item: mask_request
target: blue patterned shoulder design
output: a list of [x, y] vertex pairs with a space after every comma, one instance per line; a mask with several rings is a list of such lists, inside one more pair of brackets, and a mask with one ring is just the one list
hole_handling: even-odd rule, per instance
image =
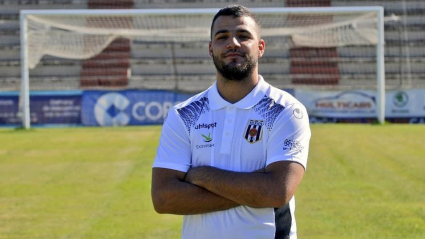
[[285, 108], [285, 107], [274, 102], [276, 101], [266, 95], [253, 107], [256, 112], [265, 119], [266, 123], [266, 127], [267, 127], [269, 131], [272, 130], [274, 123], [276, 119], [279, 115]]
[[195, 125], [200, 116], [210, 110], [209, 105], [209, 101], [207, 97], [203, 97], [197, 101], [195, 101], [184, 107], [179, 109], [177, 109], [177, 111], [184, 123], [190, 135], [190, 130], [193, 125]]

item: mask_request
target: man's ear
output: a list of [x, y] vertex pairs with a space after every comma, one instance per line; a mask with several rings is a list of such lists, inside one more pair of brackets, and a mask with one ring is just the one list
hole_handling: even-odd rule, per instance
[[262, 38], [259, 42], [259, 47], [258, 58], [261, 58], [263, 56], [265, 49], [265, 42]]
[[209, 54], [212, 59], [213, 54], [212, 47], [212, 42], [209, 42]]

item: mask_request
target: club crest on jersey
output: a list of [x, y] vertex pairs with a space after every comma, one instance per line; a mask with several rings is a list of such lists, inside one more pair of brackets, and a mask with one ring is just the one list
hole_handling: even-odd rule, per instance
[[264, 124], [263, 120], [249, 120], [248, 124], [245, 131], [244, 132], [244, 138], [250, 143], [255, 143], [261, 140], [262, 138], [263, 128]]

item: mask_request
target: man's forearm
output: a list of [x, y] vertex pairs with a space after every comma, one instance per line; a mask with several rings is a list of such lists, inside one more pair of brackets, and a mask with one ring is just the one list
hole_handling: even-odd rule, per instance
[[243, 205], [254, 207], [280, 207], [287, 203], [291, 195], [287, 196], [288, 192], [285, 187], [284, 176], [281, 175], [277, 176], [270, 173], [262, 173], [258, 172], [248, 173], [235, 172], [218, 169], [213, 167], [205, 166], [191, 169], [186, 176], [186, 181], [204, 188], [211, 192]]
[[155, 209], [158, 213], [162, 213], [182, 215], [188, 215], [205, 213], [229, 209], [240, 205], [239, 204], [209, 191], [196, 185], [184, 182], [174, 177], [172, 180], [167, 180], [167, 183], [161, 184], [161, 180], [155, 180], [152, 186], [152, 196]]

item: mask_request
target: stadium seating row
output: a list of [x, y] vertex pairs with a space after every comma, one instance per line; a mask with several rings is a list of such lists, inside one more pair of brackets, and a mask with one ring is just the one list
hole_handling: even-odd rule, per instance
[[[171, 61], [164, 61], [138, 62], [133, 60], [129, 68], [124, 68], [126, 72], [120, 72], [124, 69], [116, 66], [108, 68], [106, 71], [102, 68], [92, 68], [91, 71], [81, 74], [82, 65], [41, 65], [30, 71], [31, 77], [77, 77], [81, 75], [86, 76], [94, 76], [121, 75], [119, 74], [130, 75], [162, 76], [173, 75], [191, 76], [202, 75], [215, 75], [215, 70], [209, 60], [185, 60], [184, 63], [177, 64], [175, 68]], [[281, 60], [272, 62], [262, 62], [259, 69], [261, 74], [289, 74], [290, 72], [294, 74], [338, 74], [342, 75], [347, 74], [372, 74], [376, 71], [376, 67], [373, 61], [357, 62], [339, 62], [336, 70], [331, 66], [337, 63], [320, 64], [316, 63], [312, 66], [307, 68], [304, 61], [302, 66], [295, 61]], [[405, 64], [399, 64], [399, 62], [386, 62], [386, 74], [395, 74], [409, 70], [413, 74], [418, 74], [425, 73], [423, 69], [424, 63], [421, 59], [421, 61], [410, 61], [409, 65]], [[2, 77], [15, 77], [20, 75], [20, 66], [0, 65], [0, 72], [2, 72]], [[130, 72], [126, 71], [130, 68]]]
[[[174, 54], [172, 48], [169, 44], [154, 44], [132, 43], [130, 53], [132, 59], [169, 59], [174, 55], [175, 58], [205, 59], [209, 59], [207, 42], [201, 45], [197, 44], [192, 45], [188, 44], [174, 44]], [[425, 57], [425, 38], [421, 39], [421, 36], [425, 37], [425, 32], [418, 32], [417, 35], [411, 34], [407, 34], [407, 40], [402, 40], [407, 44], [391, 44], [387, 43], [385, 47], [385, 56], [391, 60], [391, 58], [408, 57]], [[374, 46], [351, 46], [349, 47], [341, 47], [337, 48], [339, 58], [364, 58], [375, 57]], [[0, 61], [19, 61], [20, 57], [20, 44], [9, 44], [11, 41], [9, 36], [3, 36], [4, 41], [0, 48], [1, 52], [0, 57]], [[289, 51], [281, 47], [268, 44], [264, 58], [289, 58]], [[120, 54], [113, 54], [111, 57], [115, 59], [120, 58]], [[410, 50], [408, 55], [406, 55], [406, 47]], [[44, 59], [48, 60], [53, 58], [46, 56]], [[400, 38], [404, 38], [404, 36], [399, 36]]]
[[[191, 92], [198, 92], [203, 90], [214, 82], [215, 75], [191, 76], [163, 76], [154, 75], [150, 76], [131, 76], [127, 86], [115, 87], [115, 89], [152, 89], [177, 90]], [[32, 77], [31, 84], [31, 89], [36, 91], [49, 89], [68, 90], [74, 90], [80, 88], [80, 77]], [[425, 74], [386, 74], [386, 89], [411, 88], [412, 82], [415, 82], [415, 88], [424, 88], [425, 84], [423, 81]], [[357, 84], [356, 89], [370, 89], [374, 84], [370, 85], [377, 77], [373, 74], [357, 75], [341, 75], [339, 79], [339, 85], [333, 87], [336, 89], [344, 89], [348, 90], [353, 89], [353, 83]], [[288, 89], [293, 87], [293, 83], [294, 75], [276, 75], [264, 74], [267, 81], [276, 87], [284, 89]], [[21, 82], [20, 77], [0, 77], [0, 83], [3, 91], [19, 91]], [[327, 89], [334, 89], [327, 84], [329, 76], [318, 77], [317, 75], [301, 75], [302, 79], [308, 78], [316, 80], [315, 88], [320, 89], [320, 79], [322, 79], [323, 85]], [[93, 86], [89, 89], [106, 89], [101, 86]], [[303, 85], [297, 85], [298, 89], [304, 87]], [[307, 88], [312, 86], [306, 85]]]

